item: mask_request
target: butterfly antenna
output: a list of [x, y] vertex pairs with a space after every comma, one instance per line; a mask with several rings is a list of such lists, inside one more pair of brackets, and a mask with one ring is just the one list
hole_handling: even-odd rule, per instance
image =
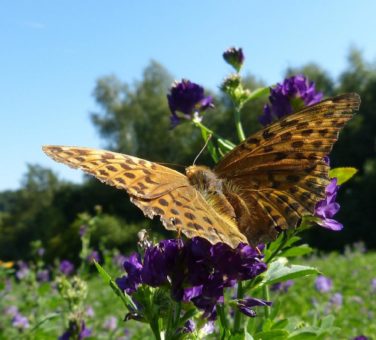
[[206, 148], [208, 144], [212, 137], [212, 134], [210, 134], [207, 139], [205, 143], [205, 144], [201, 150], [195, 158], [193, 162], [193, 164], [194, 166], [196, 162], [199, 157], [203, 152]]
[[186, 168], [186, 166], [184, 165], [179, 164], [175, 163], [161, 162], [154, 162], [161, 165], [163, 165], [173, 167], [177, 167]]

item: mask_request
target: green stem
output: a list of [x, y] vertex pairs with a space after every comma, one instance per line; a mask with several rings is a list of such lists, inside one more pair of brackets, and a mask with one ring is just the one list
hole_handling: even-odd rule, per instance
[[[266, 285], [264, 285], [263, 288], [263, 297], [265, 301], [270, 301], [269, 287]], [[264, 309], [266, 319], [270, 317], [270, 308], [269, 306], [265, 306]]]
[[181, 302], [177, 302], [175, 305], [176, 307], [174, 311], [174, 327], [176, 327], [176, 326], [179, 322], [180, 318], [181, 306]]
[[235, 120], [235, 124], [237, 132], [238, 137], [240, 141], [241, 142], [245, 140], [245, 137], [241, 122], [240, 118], [241, 114], [240, 109], [236, 109], [235, 112], [235, 116], [234, 114]]
[[199, 121], [197, 120], [193, 120], [194, 125], [205, 131], [208, 135], [212, 135], [213, 137], [217, 139], [218, 143], [222, 145], [224, 147], [229, 150], [233, 149], [235, 146], [234, 144], [228, 141], [226, 141], [213, 131], [212, 130], [208, 128]]
[[218, 303], [216, 307], [222, 327], [226, 330], [228, 329], [228, 324], [227, 319], [224, 312], [224, 305]]
[[160, 335], [158, 319], [154, 319], [154, 317], [151, 321], [150, 319], [150, 326], [154, 335], [156, 340], [161, 340], [161, 336]]
[[[241, 331], [240, 327], [242, 316], [242, 315], [239, 309], [237, 308], [235, 311], [234, 321], [233, 332], [235, 334]], [[238, 282], [237, 295], [237, 299], [242, 299], [244, 296], [244, 291], [243, 287], [242, 282]]]
[[268, 264], [271, 262], [271, 261], [279, 252], [285, 245], [289, 238], [287, 236], [285, 232], [284, 232], [283, 236], [283, 240], [282, 241], [275, 251], [266, 259], [265, 258], [265, 263]]

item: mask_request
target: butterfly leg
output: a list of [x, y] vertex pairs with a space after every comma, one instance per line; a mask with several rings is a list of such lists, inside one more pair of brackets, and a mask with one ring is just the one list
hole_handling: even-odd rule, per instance
[[177, 228], [177, 238], [180, 239], [181, 239], [182, 231], [181, 233], [181, 228], [179, 225]]

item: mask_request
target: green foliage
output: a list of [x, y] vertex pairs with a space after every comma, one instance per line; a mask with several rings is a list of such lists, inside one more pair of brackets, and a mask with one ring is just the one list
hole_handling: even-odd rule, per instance
[[[296, 280], [287, 293], [279, 292], [272, 293], [271, 299], [277, 303], [283, 306], [283, 312], [279, 314], [278, 319], [295, 317], [299, 318], [300, 322], [317, 324], [321, 318], [321, 327], [336, 327], [334, 338], [340, 339], [344, 338], [349, 339], [361, 334], [371, 336], [376, 334], [376, 327], [372, 317], [376, 311], [373, 297], [375, 293], [372, 289], [371, 284], [372, 279], [376, 277], [376, 273], [373, 264], [376, 260], [376, 253], [365, 254], [358, 251], [347, 250], [344, 256], [333, 253], [323, 257], [313, 257], [306, 261], [306, 265], [318, 267], [328, 277], [333, 280], [333, 288], [330, 292], [320, 293], [314, 289], [314, 276]], [[337, 306], [329, 301], [335, 292], [343, 295], [343, 305]]]

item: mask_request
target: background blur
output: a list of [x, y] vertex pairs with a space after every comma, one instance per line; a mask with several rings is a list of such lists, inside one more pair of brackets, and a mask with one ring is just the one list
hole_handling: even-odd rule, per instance
[[[31, 240], [41, 240], [51, 259], [76, 254], [80, 244], [77, 235], [80, 224], [79, 213], [98, 214], [97, 206], [101, 206], [99, 227], [92, 239], [93, 244], [128, 249], [135, 244], [137, 229], [152, 225], [129, 201], [125, 193], [101, 184], [48, 159], [41, 151], [42, 144], [76, 145], [108, 148], [156, 161], [190, 165], [203, 144], [199, 133], [186, 124], [170, 131], [166, 94], [174, 79], [187, 78], [202, 85], [215, 96], [216, 109], [206, 113], [205, 123], [227, 138], [232, 138], [234, 130], [229, 112], [231, 106], [217, 88], [231, 69], [222, 59], [222, 51], [231, 46], [242, 47], [247, 57], [243, 73], [249, 88], [275, 84], [291, 74], [303, 73], [316, 83], [317, 88], [327, 96], [355, 90], [362, 96], [361, 111], [343, 131], [331, 157], [332, 166], [355, 166], [360, 172], [340, 190], [339, 200], [343, 208], [336, 217], [346, 228], [338, 233], [316, 228], [305, 236], [322, 250], [343, 249], [345, 245], [364, 240], [368, 248], [376, 248], [376, 234], [374, 205], [376, 201], [376, 75], [374, 34], [376, 3], [370, 0], [356, 3], [352, 1], [269, 1], [265, 3], [250, 1], [131, 2], [109, 1], [105, 2], [81, 1], [50, 2], [46, 1], [5, 2], [0, 13], [0, 41], [3, 47], [0, 57], [1, 77], [0, 81], [2, 165], [0, 171], [0, 259], [28, 258]], [[244, 109], [244, 126], [248, 134], [260, 128], [257, 119], [266, 101], [267, 97]], [[207, 154], [199, 162], [211, 164]], [[160, 224], [154, 221], [155, 230], [163, 232]]]

